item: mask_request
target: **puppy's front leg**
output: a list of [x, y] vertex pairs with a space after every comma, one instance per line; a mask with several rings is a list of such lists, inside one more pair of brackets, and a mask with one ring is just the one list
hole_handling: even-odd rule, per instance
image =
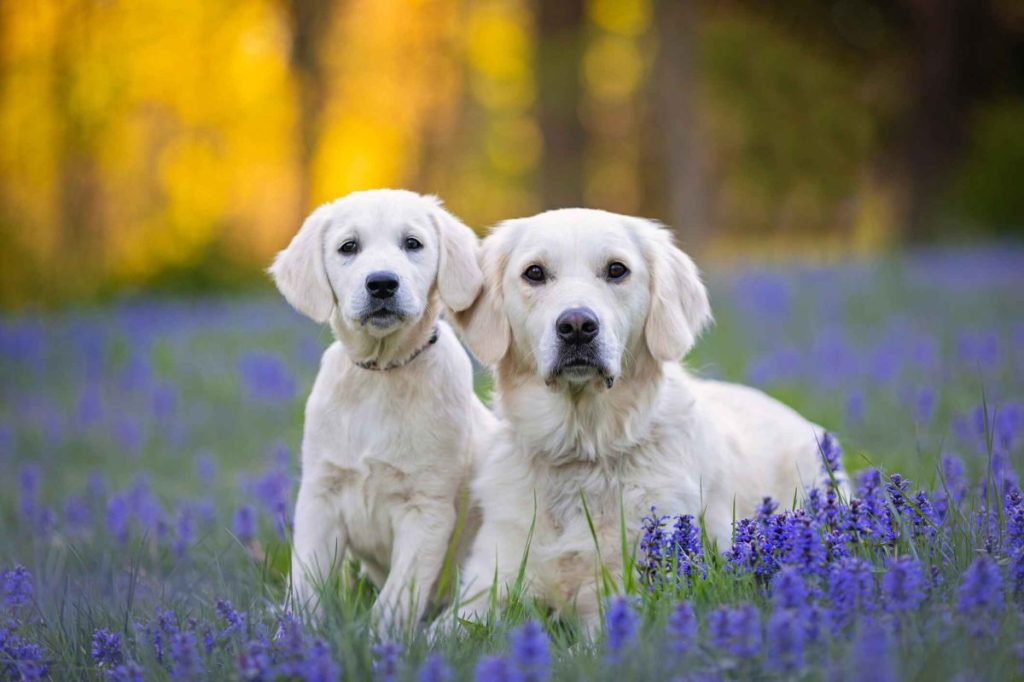
[[343, 561], [347, 538], [335, 505], [316, 480], [304, 479], [300, 486], [295, 512], [291, 572], [292, 593], [298, 609], [306, 609], [315, 616], [320, 608], [316, 588], [328, 578], [333, 568], [340, 568]]
[[433, 506], [416, 505], [405, 510], [395, 519], [396, 526], [390, 571], [374, 607], [373, 618], [381, 635], [390, 635], [420, 620], [429, 602], [431, 590], [436, 582], [446, 558], [450, 539], [456, 524], [456, 511], [450, 503]]

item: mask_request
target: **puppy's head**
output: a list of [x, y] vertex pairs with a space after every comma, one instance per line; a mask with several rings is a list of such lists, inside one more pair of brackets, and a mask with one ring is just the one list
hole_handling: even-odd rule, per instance
[[469, 345], [485, 363], [513, 362], [557, 388], [612, 384], [641, 352], [664, 362], [679, 362], [711, 319], [707, 294], [692, 260], [674, 245], [669, 231], [651, 221], [587, 209], [565, 209], [500, 224], [483, 242], [481, 261], [485, 277], [484, 294], [459, 317]]
[[343, 328], [363, 331], [379, 339], [416, 322], [426, 313], [436, 292], [445, 305], [456, 311], [469, 307], [481, 289], [482, 274], [477, 263], [477, 241], [473, 232], [444, 209], [438, 199], [401, 190], [374, 190], [354, 193], [318, 208], [307, 218], [289, 246], [278, 254], [269, 270], [278, 288], [293, 307], [320, 323], [330, 320]]

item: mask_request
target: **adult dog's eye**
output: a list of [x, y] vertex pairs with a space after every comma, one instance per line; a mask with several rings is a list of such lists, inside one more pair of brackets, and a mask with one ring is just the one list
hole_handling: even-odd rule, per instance
[[406, 250], [411, 251], [416, 251], [422, 249], [423, 247], [422, 243], [414, 237], [409, 237], [405, 239], [404, 245]]
[[522, 277], [532, 283], [537, 284], [544, 283], [546, 280], [546, 274], [543, 268], [539, 265], [534, 264], [530, 266], [523, 272]]
[[348, 240], [339, 247], [338, 252], [343, 254], [350, 255], [355, 254], [358, 250], [358, 244], [356, 240]]
[[620, 281], [629, 274], [629, 269], [621, 262], [616, 261], [610, 263], [607, 268], [607, 279], [610, 281]]

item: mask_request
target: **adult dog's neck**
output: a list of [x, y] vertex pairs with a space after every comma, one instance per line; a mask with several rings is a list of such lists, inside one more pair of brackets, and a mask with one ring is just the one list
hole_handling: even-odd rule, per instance
[[496, 378], [502, 414], [513, 426], [522, 447], [532, 456], [553, 466], [562, 466], [583, 463], [610, 463], [648, 435], [653, 409], [662, 387], [663, 365], [644, 349], [636, 354], [610, 389], [598, 381], [576, 388], [564, 385], [549, 386], [537, 373], [510, 353], [499, 365]]
[[336, 311], [331, 323], [335, 335], [341, 342], [347, 354], [354, 363], [375, 363], [379, 368], [402, 362], [427, 345], [439, 317], [439, 308], [432, 299], [420, 319], [412, 325], [404, 326], [381, 338], [374, 337], [363, 327], [354, 328], [344, 326]]

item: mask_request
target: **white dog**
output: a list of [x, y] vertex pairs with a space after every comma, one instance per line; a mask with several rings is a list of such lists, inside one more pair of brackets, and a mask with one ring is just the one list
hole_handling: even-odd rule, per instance
[[296, 309], [320, 323], [329, 322], [338, 340], [326, 350], [306, 410], [302, 452], [302, 476], [295, 514], [292, 580], [294, 594], [304, 607], [317, 609], [315, 586], [349, 553], [359, 559], [369, 578], [381, 588], [373, 613], [377, 625], [386, 631], [420, 620], [446, 557], [477, 453], [495, 419], [474, 395], [471, 362], [449, 326], [438, 318], [442, 303], [455, 311], [468, 307], [481, 291], [482, 275], [477, 262], [478, 241], [472, 231], [447, 212], [435, 198], [393, 189], [353, 193], [315, 210], [269, 270], [282, 294]]
[[[525, 555], [525, 591], [558, 609], [573, 608], [592, 627], [598, 615], [599, 561], [616, 577], [622, 572], [621, 520], [625, 520], [630, 551], [636, 546], [641, 518], [655, 505], [661, 513], [703, 515], [708, 531], [721, 544], [730, 542], [733, 515], [749, 515], [765, 494], [785, 503], [815, 481], [822, 466], [817, 444], [822, 430], [779, 402], [751, 388], [694, 378], [678, 364], [712, 318], [707, 295], [693, 261], [675, 246], [668, 231], [649, 221], [593, 210], [567, 208], [501, 224], [484, 240], [481, 255], [486, 289], [472, 307], [458, 316], [471, 349], [486, 363], [497, 365], [496, 389], [501, 425], [497, 443], [472, 486], [484, 519], [462, 573], [461, 617], [474, 618], [486, 607], [485, 595], [496, 577], [500, 593], [517, 579]], [[583, 504], [584, 499], [595, 528], [592, 534]]]

